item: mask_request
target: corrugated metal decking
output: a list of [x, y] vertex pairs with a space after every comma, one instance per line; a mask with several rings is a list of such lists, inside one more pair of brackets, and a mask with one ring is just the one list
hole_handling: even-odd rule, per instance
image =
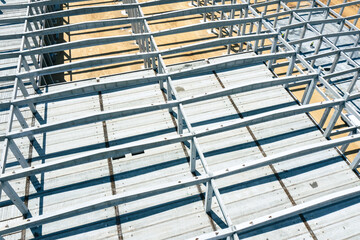
[[[61, 10], [56, 4], [87, 3], [81, 0], [0, 2], [0, 60], [15, 66], [1, 70], [0, 111], [1, 170], [0, 235], [5, 239], [57, 238], [92, 239], [355, 239], [359, 237], [360, 183], [356, 169], [360, 161], [359, 153], [350, 164], [343, 154], [349, 145], [360, 140], [356, 124], [349, 117], [348, 113], [359, 119], [357, 100], [360, 96], [356, 87], [358, 76], [357, 41], [350, 47], [346, 43], [360, 34], [356, 17], [341, 17], [345, 8], [357, 3], [346, 3], [329, 7], [318, 1], [220, 1], [189, 2], [189, 8], [183, 9], [187, 1], [179, 1], [178, 9], [165, 10], [173, 1], [147, 1], [125, 0], [121, 3]], [[140, 52], [79, 60], [47, 67], [54, 52], [135, 40]], [[143, 60], [145, 69], [67, 83], [40, 85], [54, 80], [54, 74]], [[107, 26], [120, 26], [131, 23], [133, 34], [56, 44], [54, 34], [78, 30], [89, 30]], [[53, 26], [53, 18], [126, 10], [127, 18]], [[156, 30], [158, 20], [171, 21], [183, 16], [201, 16], [201, 23]], [[179, 46], [176, 39], [179, 34], [196, 34], [200, 36], [217, 34], [218, 38], [192, 40]], [[330, 138], [337, 134], [335, 124], [340, 115], [350, 125], [340, 130], [350, 135], [345, 137]], [[306, 85], [302, 100], [296, 101], [288, 88]], [[326, 81], [340, 75], [344, 71], [353, 76], [352, 80]], [[309, 113], [325, 109], [320, 123], [316, 122]], [[203, 50], [198, 59], [184, 63], [184, 54], [192, 55]], [[310, 102], [316, 90], [325, 98], [322, 102]], [[8, 23], [26, 30], [7, 31]], [[339, 33], [330, 33], [339, 21]], [[10, 56], [7, 43], [12, 43]]]

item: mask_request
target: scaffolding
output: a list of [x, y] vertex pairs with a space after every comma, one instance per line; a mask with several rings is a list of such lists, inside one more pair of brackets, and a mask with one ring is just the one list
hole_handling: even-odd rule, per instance
[[[0, 107], [7, 114], [6, 130], [0, 134], [2, 143], [0, 182], [2, 197], [7, 196], [24, 218], [11, 223], [4, 219], [0, 222], [0, 234], [5, 238], [13, 233], [28, 229], [35, 233], [40, 226], [103, 209], [198, 185], [205, 185], [204, 198], [204, 211], [209, 214], [213, 209], [215, 198], [225, 224], [223, 228], [194, 237], [194, 239], [238, 239], [241, 234], [268, 226], [319, 209], [354, 198], [359, 199], [360, 187], [356, 186], [329, 194], [241, 223], [234, 223], [217, 184], [217, 180], [263, 167], [334, 148], [343, 157], [349, 145], [360, 140], [359, 127], [360, 92], [355, 89], [360, 72], [359, 51], [360, 29], [356, 26], [360, 15], [344, 16], [344, 8], [351, 6], [356, 6], [360, 1], [332, 5], [330, 0], [325, 4], [318, 0], [308, 1], [291, 0], [257, 1], [216, 0], [192, 1], [187, 9], [144, 15], [143, 8], [186, 2], [182, 0], [158, 0], [142, 2], [127, 0], [110, 5], [86, 6], [63, 10], [58, 6], [84, 2], [84, 0], [55, 0], [33, 1], [11, 1], [0, 5], [0, 9], [6, 16], [0, 18], [0, 25], [23, 25], [23, 32], [1, 32], [0, 41], [22, 40], [17, 50], [0, 52], [0, 60], [17, 59], [15, 71], [4, 70], [0, 80], [4, 85], [3, 96]], [[66, 171], [70, 167], [103, 160], [120, 158], [133, 154], [175, 144], [183, 144], [189, 153], [189, 172], [193, 175], [126, 193], [116, 193], [44, 214], [34, 215], [12, 184], [19, 179], [28, 179], [37, 192], [43, 191], [41, 175], [56, 170]], [[321, 120], [317, 125], [326, 141], [299, 146], [254, 160], [248, 163], [236, 164], [214, 171], [210, 168], [200, 142], [202, 138], [243, 128], [248, 128], [255, 125], [324, 109]], [[166, 138], [149, 139], [145, 138], [138, 142], [126, 142], [112, 146], [108, 145], [47, 162], [48, 154], [37, 152], [43, 160], [42, 164], [31, 165], [23, 150], [26, 141], [32, 147], [43, 145], [36, 136], [107, 121], [162, 111], [166, 111], [176, 122], [176, 133]], [[273, 110], [239, 118], [229, 123], [198, 129], [190, 119], [186, 106], [243, 93], [279, 86], [287, 90], [300, 85], [306, 85], [303, 96], [298, 105]], [[116, 91], [119, 95], [125, 89], [156, 83], [166, 97], [166, 101], [108, 110], [103, 107], [100, 112], [82, 114], [61, 120], [47, 122], [46, 116], [38, 110], [38, 104], [48, 104], [59, 101], [80, 99], [104, 91]], [[267, 77], [189, 97], [181, 97], [175, 83], [176, 79], [190, 78], [199, 75], [263, 63], [274, 75], [273, 79]], [[143, 69], [151, 71], [152, 75], [133, 75], [129, 77], [98, 78], [50, 91], [54, 83], [53, 74], [130, 62], [143, 60]], [[51, 55], [58, 52], [127, 41], [135, 41], [139, 49], [139, 53], [93, 58], [55, 65]], [[226, 45], [226, 53], [237, 58], [222, 58], [218, 61], [206, 60], [206, 64], [173, 70], [165, 62], [166, 56], [174, 56]], [[56, 43], [56, 34], [114, 26], [119, 27], [131, 24], [132, 34], [109, 37], [101, 37], [61, 43]], [[216, 38], [167, 49], [160, 49], [155, 38], [206, 30], [216, 34]], [[55, 24], [56, 19], [72, 16], [125, 10], [128, 17], [60, 25]], [[150, 31], [149, 22], [161, 20], [166, 21], [172, 18], [202, 15], [202, 21], [198, 23], [159, 31]], [[10, 154], [14, 156], [21, 168], [10, 171], [6, 168]], [[349, 171], [357, 173], [356, 169], [360, 163], [360, 153], [349, 164]], [[333, 128], [340, 117], [347, 123], [347, 127], [337, 130]], [[315, 92], [326, 100], [321, 102], [310, 103]], [[347, 137], [331, 138], [347, 132]], [[279, 69], [286, 69], [283, 75], [277, 73]], [[20, 11], [22, 16], [13, 16]], [[68, 112], [75, 111], [70, 106]]]

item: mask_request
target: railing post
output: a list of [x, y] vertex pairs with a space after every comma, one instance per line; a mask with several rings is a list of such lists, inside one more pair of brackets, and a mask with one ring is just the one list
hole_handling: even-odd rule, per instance
[[[264, 19], [264, 12], [262, 12], [261, 17], [261, 19], [259, 21], [257, 30], [256, 34], [258, 35], [261, 34], [262, 22], [263, 17]], [[254, 52], [257, 53], [259, 41], [260, 40], [256, 40], [254, 44]]]
[[[205, 12], [203, 15], [203, 21], [206, 22], [207, 13]], [[204, 6], [207, 6], [208, 2], [208, 0], [204, 0]]]
[[[325, 18], [326, 20], [329, 15], [330, 9], [329, 8], [325, 11], [324, 20]], [[326, 23], [323, 23], [319, 32], [322, 34], [323, 30], [324, 30], [325, 26]]]
[[[281, 8], [281, 1], [280, 1], [277, 6], [276, 13], [280, 13], [279, 12]], [[276, 16], [273, 24], [273, 26], [275, 29], [277, 24], [278, 18], [278, 16]]]
[[[316, 47], [313, 55], [315, 55], [319, 53], [322, 43], [322, 37], [323, 39], [322, 35], [319, 39], [319, 41]], [[310, 63], [311, 67], [313, 67], [315, 63], [316, 59], [313, 59]]]
[[[286, 75], [287, 76], [288, 76], [292, 75], [294, 66], [295, 66], [296, 56], [296, 55], [299, 51], [300, 47], [298, 46], [297, 46], [295, 54], [293, 55], [292, 56], [290, 60]], [[285, 84], [286, 88], [288, 84]]]
[[324, 133], [324, 137], [329, 138], [331, 134], [331, 132], [333, 129], [336, 123], [336, 122], [341, 114], [342, 111], [344, 107], [344, 104], [342, 104], [338, 106], [333, 107], [335, 108], [335, 111], [331, 118], [329, 123]]
[[359, 151], [350, 165], [350, 168], [354, 170], [355, 169], [359, 166], [360, 162], [360, 151]]
[[333, 73], [340, 58], [340, 50], [336, 55], [332, 64], [330, 68], [330, 71], [328, 72]]
[[196, 171], [196, 157], [197, 153], [195, 143], [195, 141], [193, 137], [190, 142], [190, 172], [193, 173]]
[[351, 94], [352, 91], [358, 79], [359, 75], [359, 71], [356, 71], [354, 74], [354, 76], [347, 90], [347, 93], [350, 94]]
[[330, 113], [331, 109], [332, 108], [326, 108], [320, 121], [319, 124], [320, 127], [323, 128], [326, 121]]
[[205, 212], [208, 213], [211, 211], [211, 207], [213, 194], [213, 188], [211, 182], [211, 180], [210, 180], [206, 183], [205, 200]]
[[[341, 32], [343, 28], [345, 23], [345, 19], [343, 19], [340, 24], [338, 32]], [[338, 41], [340, 36], [337, 36], [334, 42], [335, 47]]]
[[[307, 24], [305, 23], [303, 27], [302, 31], [300, 35], [300, 39], [303, 39], [306, 33], [307, 28]], [[300, 49], [296, 52], [300, 51], [302, 46], [302, 41], [301, 44], [300, 42], [298, 46], [296, 46]]]
[[314, 77], [308, 85], [303, 96], [302, 103], [303, 104], [309, 104], [310, 101], [316, 87], [316, 85], [318, 81], [318, 76]]
[[[315, 1], [316, 0], [312, 0], [312, 4], [311, 8], [314, 8], [316, 4]], [[309, 13], [308, 21], [310, 21], [311, 20], [312, 12], [311, 10]]]
[[166, 92], [167, 90], [167, 100], [170, 101], [172, 100], [172, 94], [170, 82], [169, 77], [168, 77], [166, 81], [167, 87]]
[[[347, 149], [350, 144], [351, 143], [348, 143], [343, 145], [340, 147], [341, 153], [342, 151], [345, 155], [345, 153]], [[357, 130], [349, 132], [349, 135], [347, 136], [350, 136], [354, 134], [354, 132], [355, 134]]]
[[[280, 32], [280, 29], [278, 29], [277, 34], [274, 38], [271, 48], [271, 53], [275, 53], [277, 48], [277, 43]], [[270, 59], [268, 63], [268, 69], [271, 69], [272, 65], [273, 65], [274, 61], [273, 59]]]
[[183, 115], [181, 110], [180, 103], [178, 107], [177, 106], [177, 111], [178, 115], [177, 113], [178, 127], [178, 134], [182, 134], [183, 132]]
[[[292, 22], [294, 17], [293, 16], [293, 12], [290, 12], [290, 14], [288, 24], [290, 26]], [[289, 29], [286, 29], [284, 36], [285, 41], [288, 37]]]
[[[345, 6], [341, 7], [341, 8], [339, 12], [340, 17], [342, 15], [345, 8]], [[346, 3], [347, 1], [348, 0], [344, 0], [343, 3]]]

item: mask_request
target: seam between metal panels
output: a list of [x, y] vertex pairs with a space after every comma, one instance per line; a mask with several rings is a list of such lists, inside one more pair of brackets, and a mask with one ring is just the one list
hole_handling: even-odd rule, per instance
[[[268, 164], [274, 174], [279, 183], [286, 194], [292, 205], [295, 206], [297, 205], [287, 188], [283, 182], [280, 176], [272, 164]], [[257, 139], [253, 132], [249, 126], [246, 126], [246, 128], [258, 148], [263, 156], [263, 157], [267, 157], [267, 155]], [[314, 240], [317, 240], [317, 238], [307, 221], [303, 215], [304, 214], [299, 214], [299, 216], [308, 231]], [[241, 119], [244, 117], [229, 94], [228, 99], [230, 100], [231, 104], [234, 108]], [[212, 71], [222, 88], [225, 88], [225, 86], [215, 71]]]
[[[323, 135], [324, 131], [321, 127], [320, 127], [316, 121], [312, 116], [310, 113], [305, 113], [308, 117], [314, 124], [317, 128]], [[333, 147], [342, 158], [347, 165], [350, 166], [350, 162], [348, 158], [346, 157], [344, 153], [342, 153], [337, 147]], [[299, 101], [296, 97], [292, 92], [292, 91], [286, 88], [285, 88], [286, 90], [289, 94], [300, 107], [301, 105]], [[357, 168], [353, 169], [354, 174], [360, 179], [360, 173], [355, 169]], [[327, 140], [330, 140], [330, 138], [327, 138]]]
[[[114, 175], [112, 160], [111, 158], [107, 158], [108, 167], [109, 171], [109, 175], [111, 187], [112, 195], [116, 195], [116, 187]], [[123, 240], [123, 236], [122, 231], [120, 218], [119, 207], [120, 206], [116, 205], [114, 207], [116, 222], [116, 226], [119, 240]], [[106, 121], [102, 121], [103, 134], [104, 136], [105, 147], [108, 148], [110, 147], [108, 136], [107, 126]], [[99, 98], [100, 110], [104, 112], [103, 100], [101, 91], [99, 91], [98, 94]]]
[[[25, 189], [24, 202], [25, 206], [28, 207], [29, 198], [29, 194], [31, 182], [30, 181], [30, 177], [26, 177], [25, 185]], [[33, 151], [33, 142], [31, 141], [29, 145], [28, 162], [30, 166], [31, 166]], [[26, 229], [25, 229], [21, 231], [21, 240], [25, 240], [26, 238]], [[32, 115], [31, 127], [35, 126], [35, 117], [36, 116]], [[26, 218], [24, 217], [23, 217], [24, 219]]]
[[[181, 142], [181, 144], [182, 148], [187, 160], [187, 161], [190, 166], [190, 157], [186, 149], [184, 142]], [[199, 193], [199, 195], [204, 205], [205, 205], [205, 197], [199, 185], [196, 185], [196, 187]], [[215, 231], [217, 230], [216, 226], [212, 218], [209, 214], [207, 214], [212, 230]], [[176, 132], [178, 127], [176, 120], [172, 113], [169, 113], [172, 121], [174, 125], [175, 129]], [[166, 94], [162, 89], [161, 91], [162, 95], [165, 101], [166, 102], [167, 102], [167, 98]], [[196, 176], [196, 174], [191, 172], [192, 176]]]

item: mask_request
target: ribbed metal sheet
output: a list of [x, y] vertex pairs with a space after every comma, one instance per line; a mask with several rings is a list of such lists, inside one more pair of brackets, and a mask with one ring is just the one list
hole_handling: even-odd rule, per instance
[[[216, 180], [224, 201], [235, 224], [293, 206], [289, 196], [298, 204], [329, 193], [359, 185], [358, 179], [335, 150], [331, 149], [273, 165], [278, 175], [268, 166]], [[113, 190], [118, 194], [174, 181], [185, 176], [191, 176], [187, 160], [188, 149], [180, 143], [152, 149], [136, 155], [114, 156], [113, 165], [113, 174], [115, 182], [115, 190], [111, 187], [108, 164], [106, 159], [96, 162], [51, 172], [38, 176], [44, 187], [44, 192], [38, 193], [30, 186], [29, 207], [34, 216], [51, 212], [90, 199], [111, 195]], [[211, 218], [204, 213], [202, 196], [205, 186], [196, 186], [124, 204], [118, 206], [121, 230], [124, 239], [182, 239], [223, 228], [225, 225], [215, 200], [211, 214]], [[270, 122], [251, 126], [252, 136], [246, 127], [198, 139], [211, 169], [216, 170], [247, 162], [264, 157], [256, 144], [259, 144], [267, 156], [306, 144], [325, 141], [318, 129], [306, 114], [302, 114]], [[40, 159], [34, 150], [32, 164], [35, 165], [104, 146], [104, 134], [102, 122], [48, 133], [37, 138], [46, 154], [46, 160]], [[167, 110], [163, 110], [114, 120], [106, 121], [109, 145], [167, 137], [176, 135], [174, 123]], [[115, 209], [112, 207], [42, 226], [41, 233], [44, 237], [52, 238], [65, 237], [80, 239], [97, 238], [118, 238]], [[190, 78], [173, 80], [181, 98], [221, 89], [220, 80], [225, 87], [235, 86], [259, 78], [271, 78], [271, 75], [262, 64], [235, 69], [226, 69], [215, 74], [211, 72]], [[337, 216], [348, 216], [355, 221], [359, 217], [346, 212], [359, 212], [360, 205], [354, 200], [341, 209], [341, 204], [332, 207], [335, 211], [322, 209], [305, 215], [306, 221], [319, 239], [325, 236], [332, 236], [334, 230], [339, 238], [359, 231], [355, 226], [347, 223], [350, 219], [339, 221]], [[183, 107], [195, 129], [203, 129], [239, 119], [238, 113], [228, 96]], [[240, 112], [247, 116], [277, 108], [286, 104], [290, 106], [297, 104], [282, 87], [274, 87], [261, 91], [256, 91], [230, 96]], [[156, 84], [101, 92], [102, 103], [105, 110], [117, 109], [146, 104], [164, 102], [164, 97]], [[45, 116], [47, 122], [53, 122], [94, 112], [101, 112], [98, 93], [81, 98], [54, 102], [49, 106], [42, 104], [38, 106]], [[240, 236], [241, 238], [262, 239], [287, 239], [310, 238], [310, 232], [299, 217]], [[19, 218], [19, 214], [14, 207], [1, 206], [2, 219]], [[59, 84], [47, 88], [49, 92], [76, 84], [86, 84], [86, 80], [78, 83]], [[20, 196], [24, 195], [25, 179], [13, 183]], [[7, 170], [19, 168], [10, 157]], [[138, 71], [137, 76], [150, 74], [145, 71]], [[27, 229], [26, 236], [30, 238], [34, 234]], [[203, 172], [202, 167], [198, 161], [197, 170]], [[227, 57], [221, 57], [210, 61], [221, 61]], [[29, 154], [25, 145], [22, 149], [24, 154]], [[182, 66], [174, 66], [169, 69], [178, 69]], [[70, 106], [79, 110], [73, 113]], [[17, 233], [8, 238], [17, 238]], [[325, 235], [321, 229], [327, 229]], [[127, 77], [126, 74], [117, 77]]]

